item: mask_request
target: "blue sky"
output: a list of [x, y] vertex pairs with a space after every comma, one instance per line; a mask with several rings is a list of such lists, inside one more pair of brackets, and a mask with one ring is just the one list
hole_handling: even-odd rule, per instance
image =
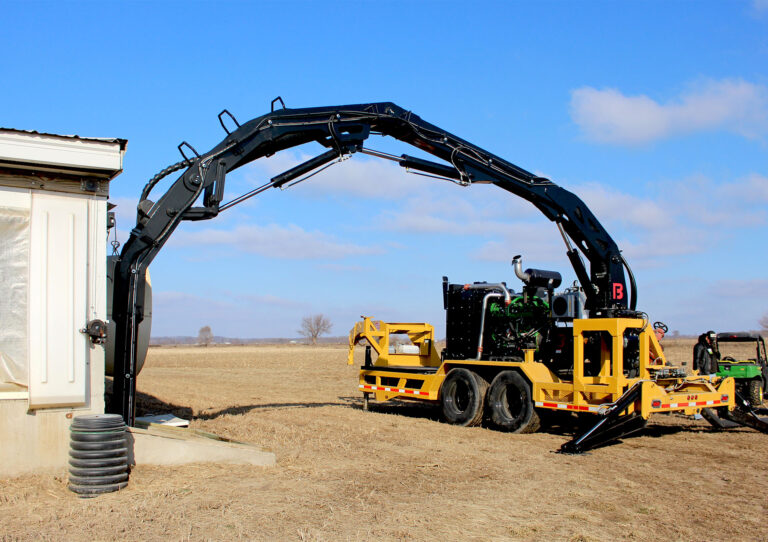
[[[768, 194], [768, 1], [711, 2], [20, 2], [5, 0], [0, 60], [2, 127], [129, 140], [123, 173], [111, 184], [111, 200], [116, 203], [122, 238], [133, 225], [137, 197], [149, 177], [180, 158], [175, 147], [184, 139], [203, 152], [224, 138], [216, 116], [225, 107], [242, 122], [266, 112], [279, 94], [291, 108], [391, 100], [427, 120], [526, 169], [548, 177], [583, 198], [623, 250], [639, 281], [638, 307], [683, 333], [757, 328], [757, 319], [768, 311], [768, 283], [766, 249]], [[218, 335], [245, 337], [295, 336], [302, 316], [322, 312], [333, 320], [333, 334], [344, 335], [362, 313], [391, 321], [429, 321], [443, 334], [441, 275], [456, 282], [505, 281], [519, 290], [508, 261], [522, 253], [525, 266], [559, 270], [569, 281], [574, 279], [556, 228], [527, 203], [491, 186], [462, 187], [405, 173], [395, 165], [357, 156], [287, 191], [272, 190], [209, 221], [183, 224], [150, 266], [155, 296], [153, 335], [193, 335], [206, 324]], [[307, 146], [239, 169], [227, 178], [228, 200], [322, 149]], [[415, 152], [402, 143], [372, 138], [367, 146], [398, 154]]]

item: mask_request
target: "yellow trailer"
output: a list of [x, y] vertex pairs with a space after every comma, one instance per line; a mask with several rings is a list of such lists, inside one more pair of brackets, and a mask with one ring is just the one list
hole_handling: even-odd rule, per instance
[[575, 319], [562, 333], [572, 333], [572, 358], [568, 362], [537, 359], [536, 349], [524, 349], [522, 358], [506, 359], [479, 359], [446, 359], [436, 348], [433, 327], [427, 323], [387, 323], [366, 317], [350, 331], [348, 364], [354, 364], [354, 347], [361, 342], [367, 343], [365, 361], [359, 372], [359, 386], [367, 410], [371, 395], [377, 401], [400, 399], [440, 403], [447, 422], [466, 426], [479, 425], [484, 419], [500, 429], [513, 432], [532, 432], [538, 430], [540, 413], [549, 410], [599, 415], [600, 424], [564, 447], [564, 451], [580, 452], [640, 429], [653, 413], [680, 412], [691, 415], [705, 408], [719, 409], [721, 413], [734, 410], [735, 404], [734, 379], [685, 374], [682, 369], [668, 366], [662, 350], [647, 320], [638, 318], [607, 318]]

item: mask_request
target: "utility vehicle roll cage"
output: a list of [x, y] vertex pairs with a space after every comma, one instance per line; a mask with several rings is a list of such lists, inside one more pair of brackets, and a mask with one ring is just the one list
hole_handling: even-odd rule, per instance
[[[226, 109], [219, 114], [219, 121], [227, 134], [223, 141], [206, 153], [200, 154], [186, 141], [179, 145], [183, 160], [161, 171], [146, 184], [138, 204], [137, 223], [122, 250], [114, 276], [113, 319], [116, 324], [114, 363], [114, 384], [111, 411], [121, 413], [129, 426], [134, 424], [137, 328], [143, 317], [143, 301], [146, 269], [181, 221], [212, 219], [221, 211], [270, 188], [280, 188], [300, 182], [336, 160], [358, 152], [396, 161], [405, 168], [466, 186], [477, 183], [493, 184], [529, 201], [557, 225], [567, 248], [567, 254], [586, 295], [586, 305], [591, 317], [634, 316], [637, 293], [632, 273], [615, 242], [580, 198], [545, 178], [539, 177], [429, 123], [408, 111], [390, 102], [312, 108], [286, 109], [281, 98], [276, 98], [269, 113], [241, 125]], [[227, 203], [223, 203], [226, 174], [254, 160], [313, 141], [330, 150], [278, 175], [262, 186]], [[364, 148], [362, 143], [372, 134], [392, 137], [414, 146], [445, 161], [440, 163], [406, 155], [396, 156]], [[149, 199], [151, 191], [163, 177], [183, 169], [183, 173], [155, 203]], [[630, 289], [627, 293], [624, 268], [629, 275]], [[580, 255], [580, 251], [589, 262], [589, 272]], [[202, 206], [193, 206], [202, 197]], [[278, 100], [283, 107], [275, 110]]]

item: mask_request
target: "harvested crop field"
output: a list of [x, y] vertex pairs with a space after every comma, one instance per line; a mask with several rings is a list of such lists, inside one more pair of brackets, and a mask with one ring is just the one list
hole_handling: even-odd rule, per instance
[[[252, 442], [277, 455], [277, 466], [268, 468], [210, 464], [164, 467], [136, 466], [126, 490], [83, 501], [66, 489], [66, 474], [43, 474], [0, 481], [1, 540], [479, 540], [768, 540], [768, 469], [765, 465], [768, 436], [746, 428], [717, 433], [704, 422], [681, 416], [654, 417], [643, 435], [577, 457], [552, 453], [570, 436], [558, 427], [533, 435], [507, 434], [484, 428], [460, 428], [438, 422], [436, 410], [411, 403], [376, 405], [364, 413], [357, 387], [357, 366], [347, 366], [345, 346], [236, 346], [202, 348], [153, 348], [138, 381], [142, 411], [172, 412], [191, 419], [191, 426], [237, 440]], [[667, 341], [668, 356], [679, 361], [689, 358], [692, 341]]]

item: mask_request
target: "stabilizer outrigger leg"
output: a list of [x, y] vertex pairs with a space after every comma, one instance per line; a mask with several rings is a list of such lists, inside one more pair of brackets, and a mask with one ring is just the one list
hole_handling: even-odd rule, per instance
[[726, 411], [722, 414], [726, 419], [738, 424], [755, 429], [764, 433], [768, 433], [768, 418], [761, 418], [760, 415], [768, 415], [768, 409], [755, 407], [743, 396], [738, 391], [735, 393], [736, 401], [736, 408], [732, 411]]
[[[742, 424], [720, 416], [717, 409], [707, 408], [702, 408], [701, 413], [702, 417], [714, 427], [717, 429], [729, 429], [742, 426]], [[722, 409], [727, 411], [727, 408]]]
[[629, 414], [624, 413], [628, 408], [640, 398], [641, 385], [637, 383], [621, 396], [599, 421], [596, 425], [561, 446], [559, 453], [572, 454], [580, 454], [636, 432], [644, 428], [646, 424], [646, 420], [636, 412]]

